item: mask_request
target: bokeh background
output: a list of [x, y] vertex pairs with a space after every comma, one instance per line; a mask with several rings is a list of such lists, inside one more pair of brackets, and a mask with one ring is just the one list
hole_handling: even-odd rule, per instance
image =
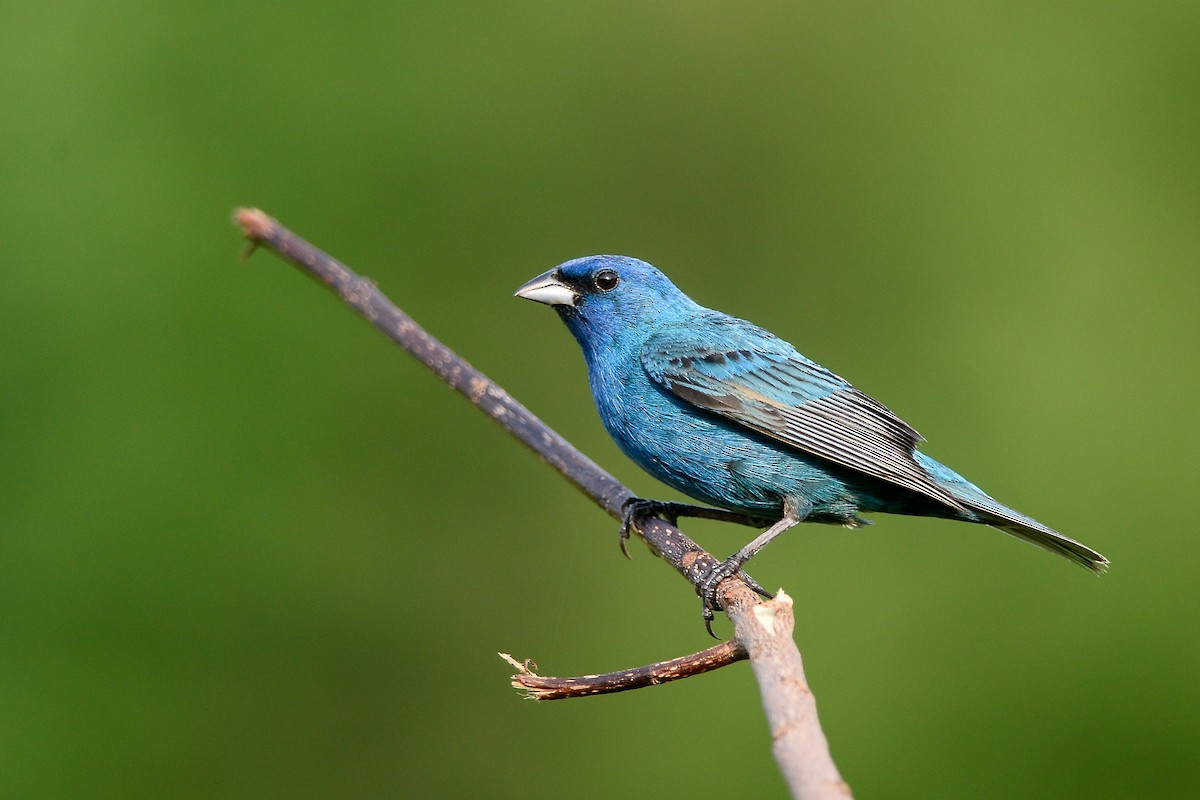
[[[1200, 275], [1200, 7], [1193, 3], [627, 3], [10, 3], [0, 10], [0, 388], [0, 794], [24, 798], [708, 797], [782, 795], [754, 682], [745, 666], [653, 690], [558, 704], [529, 704], [510, 690], [498, 650], [536, 659], [548, 675], [614, 670], [708, 646], [690, 589], [641, 547], [621, 559], [613, 522], [318, 286], [265, 252], [242, 264], [231, 209], [256, 204], [377, 281], [400, 305], [642, 495], [673, 496], [624, 460], [598, 425], [575, 344], [549, 310], [510, 298], [518, 284], [564, 259], [597, 252], [631, 253], [656, 263], [698, 300], [763, 324], [887, 403], [929, 437], [926, 449], [1006, 501], [1105, 552], [1115, 566], [1101, 579], [985, 528], [886, 516], [862, 532], [815, 525], [790, 534], [753, 563], [755, 576], [797, 598], [799, 640], [837, 763], [860, 797], [1193, 797], [1200, 793], [1196, 491]], [[698, 522], [687, 528], [718, 554], [737, 548], [747, 531]]]

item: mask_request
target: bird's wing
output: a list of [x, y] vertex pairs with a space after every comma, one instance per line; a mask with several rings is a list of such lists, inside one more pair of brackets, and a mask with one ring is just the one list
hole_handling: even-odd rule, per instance
[[921, 436], [883, 405], [855, 388], [843, 379], [798, 353], [792, 346], [759, 327], [733, 317], [713, 315], [696, 319], [689, 325], [652, 334], [640, 356], [649, 377], [682, 400], [810, 454], [913, 491], [958, 509], [963, 507], [948, 491], [937, 484], [911, 455]]

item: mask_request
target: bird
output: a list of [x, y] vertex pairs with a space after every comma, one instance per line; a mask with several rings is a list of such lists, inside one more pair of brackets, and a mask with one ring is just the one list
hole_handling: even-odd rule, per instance
[[[596, 255], [567, 261], [523, 284], [514, 296], [552, 306], [583, 351], [591, 391], [602, 423], [624, 454], [652, 476], [699, 502], [767, 524], [763, 532], [709, 572], [699, 587], [706, 613], [719, 607], [716, 588], [779, 535], [804, 521], [858, 527], [870, 523], [859, 514], [873, 512], [943, 518], [988, 525], [1100, 573], [1110, 564], [1102, 554], [999, 502], [959, 474], [916, 449], [923, 438], [892, 411], [839, 376], [800, 354], [793, 345], [751, 322], [697, 304], [651, 264], [628, 256]], [[654, 514], [705, 516], [707, 508], [638, 498], [628, 506], [622, 537], [639, 516]]]

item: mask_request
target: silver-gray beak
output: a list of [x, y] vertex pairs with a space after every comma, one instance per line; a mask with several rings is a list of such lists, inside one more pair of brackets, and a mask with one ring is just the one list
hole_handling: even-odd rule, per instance
[[574, 306], [579, 299], [578, 294], [567, 285], [560, 280], [556, 270], [550, 270], [524, 284], [515, 292], [515, 296], [550, 305], [561, 305]]

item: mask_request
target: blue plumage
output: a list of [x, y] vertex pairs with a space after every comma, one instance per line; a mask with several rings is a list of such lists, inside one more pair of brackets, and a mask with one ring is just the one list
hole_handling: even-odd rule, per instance
[[622, 256], [593, 256], [564, 263], [524, 285], [516, 294], [554, 306], [583, 349], [592, 392], [603, 423], [622, 450], [647, 472], [691, 497], [732, 511], [781, 521], [717, 569], [707, 593], [777, 534], [804, 519], [853, 526], [864, 524], [859, 512], [881, 512], [941, 517], [987, 524], [1066, 557], [1092, 570], [1102, 571], [1109, 563], [1100, 554], [1001, 504], [945, 466], [915, 450], [922, 437], [887, 408], [826, 369], [802, 356], [788, 343], [749, 322], [697, 305], [649, 263]]

